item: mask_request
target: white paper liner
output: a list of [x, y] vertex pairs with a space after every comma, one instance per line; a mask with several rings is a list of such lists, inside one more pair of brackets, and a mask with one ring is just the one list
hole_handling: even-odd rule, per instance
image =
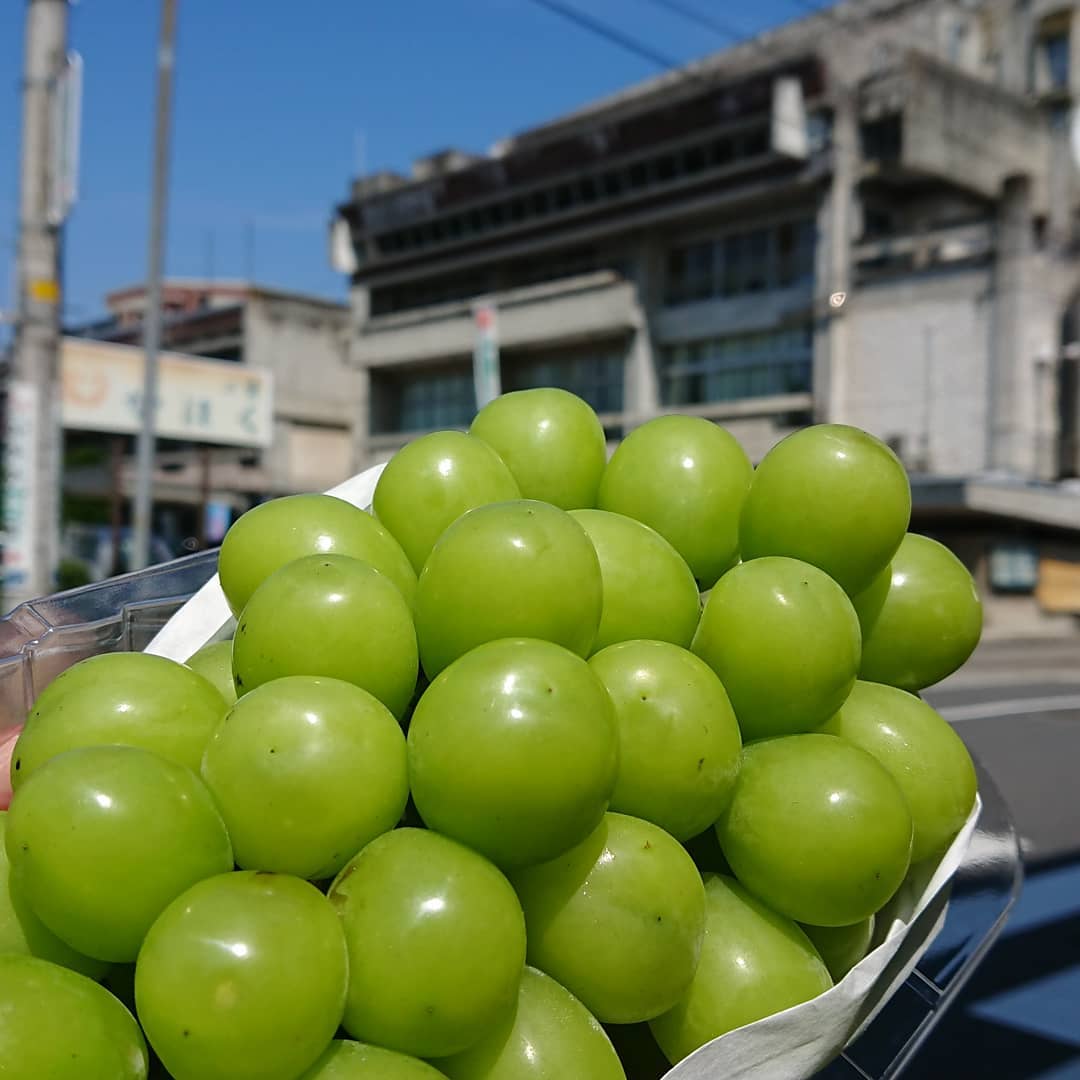
[[664, 1075], [666, 1080], [795, 1080], [810, 1077], [832, 1060], [865, 1029], [897, 989], [904, 983], [939, 932], [946, 916], [949, 883], [968, 850], [982, 806], [978, 797], [966, 823], [927, 881], [925, 871], [917, 881], [918, 870], [906, 881], [883, 914], [889, 921], [885, 939], [830, 990], [812, 1000], [726, 1034], [700, 1048]]
[[[943, 926], [947, 907], [949, 882], [965, 857], [982, 807], [978, 797], [968, 820], [932, 874], [920, 867], [907, 879], [878, 920], [887, 924], [884, 940], [829, 991], [808, 1002], [726, 1034], [700, 1048], [665, 1074], [665, 1080], [799, 1080], [810, 1077], [832, 1060], [861, 1033], [910, 974]], [[232, 616], [216, 574], [175, 614], [150, 643], [145, 651], [183, 662], [222, 631]], [[382, 465], [375, 466], [326, 492], [363, 509], [369, 508]]]

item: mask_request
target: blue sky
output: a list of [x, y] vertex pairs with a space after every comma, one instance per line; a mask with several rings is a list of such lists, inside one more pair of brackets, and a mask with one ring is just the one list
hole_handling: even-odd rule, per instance
[[[166, 269], [171, 275], [241, 277], [247, 274], [246, 234], [254, 232], [254, 276], [263, 283], [342, 297], [345, 283], [326, 264], [325, 229], [332, 206], [344, 196], [357, 167], [407, 169], [412, 158], [448, 145], [483, 151], [498, 139], [655, 73], [655, 68], [525, 0], [180, 0]], [[85, 62], [81, 197], [66, 230], [66, 319], [76, 321], [99, 313], [104, 292], [145, 276], [158, 3], [153, 0], [80, 0], [71, 10], [70, 44]], [[1, 0], [0, 10], [0, 193], [0, 310], [11, 307], [24, 0]], [[655, 0], [563, 0], [683, 61], [727, 45], [726, 39], [658, 7]], [[804, 0], [680, 0], [749, 32], [805, 14]]]

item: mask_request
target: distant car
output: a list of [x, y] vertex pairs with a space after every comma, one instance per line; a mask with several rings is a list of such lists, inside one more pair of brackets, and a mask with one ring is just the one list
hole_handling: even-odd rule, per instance
[[[125, 573], [131, 568], [134, 531], [128, 527], [122, 528], [119, 557], [119, 566], [113, 567], [113, 531], [110, 526], [73, 523], [64, 527], [61, 548], [61, 561], [83, 566], [89, 581], [102, 580], [116, 573]], [[150, 563], [155, 564], [169, 561], [177, 555], [168, 543], [159, 536], [151, 536]]]

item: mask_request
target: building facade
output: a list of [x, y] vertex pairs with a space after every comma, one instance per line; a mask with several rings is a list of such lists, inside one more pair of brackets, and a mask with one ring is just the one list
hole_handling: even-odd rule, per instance
[[[360, 379], [361, 406], [355, 429], [357, 462], [379, 461], [422, 430], [468, 424], [475, 409], [471, 373], [474, 304], [482, 298], [497, 309], [503, 389], [557, 384], [580, 394], [596, 407], [612, 440], [653, 416], [672, 410], [702, 415], [732, 430], [755, 460], [798, 425], [825, 420], [860, 425], [888, 441], [912, 473], [919, 528], [944, 535], [968, 560], [991, 596], [1038, 591], [1044, 549], [1073, 558], [1080, 529], [1080, 283], [1077, 95], [1080, 91], [1080, 5], [1039, 0], [852, 0], [503, 141], [483, 156], [447, 151], [418, 161], [410, 178], [386, 173], [358, 178], [337, 219], [351, 241], [341, 266], [351, 271], [350, 357]], [[1040, 597], [1042, 612], [1080, 611], [1080, 578], [1068, 584]]]
[[[348, 362], [348, 310], [345, 304], [238, 282], [168, 280], [163, 287], [162, 349], [244, 365], [271, 373], [273, 389], [273, 438], [264, 448], [204, 444], [163, 439], [158, 442], [154, 480], [156, 528], [172, 547], [221, 539], [201, 519], [208, 503], [227, 509], [225, 521], [268, 497], [304, 491], [322, 491], [352, 474], [361, 377]], [[75, 518], [99, 518], [109, 502], [108, 518], [126, 518], [135, 483], [134, 438], [68, 431], [64, 488]], [[71, 335], [120, 344], [141, 345], [147, 298], [143, 286], [111, 292], [106, 298], [107, 319], [69, 330]]]

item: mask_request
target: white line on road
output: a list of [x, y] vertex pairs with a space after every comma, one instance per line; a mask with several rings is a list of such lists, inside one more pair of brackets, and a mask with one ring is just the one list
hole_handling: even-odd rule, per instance
[[1080, 693], [1060, 695], [1011, 699], [1006, 700], [940, 707], [937, 711], [951, 722], [1036, 713], [1066, 711], [1080, 708]]

